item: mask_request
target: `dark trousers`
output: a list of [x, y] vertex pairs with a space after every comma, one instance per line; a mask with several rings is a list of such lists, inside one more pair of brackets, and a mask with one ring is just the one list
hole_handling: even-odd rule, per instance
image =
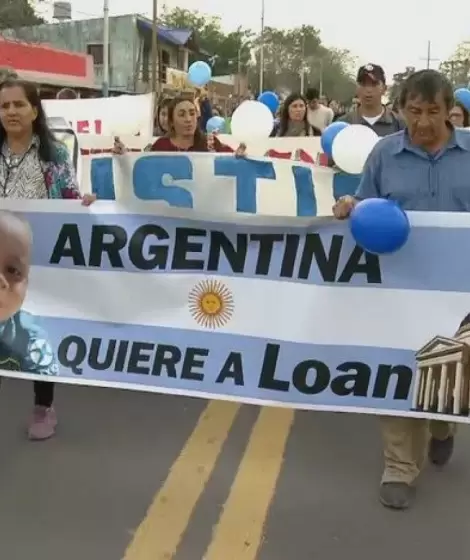
[[55, 384], [50, 382], [34, 381], [34, 404], [37, 406], [43, 406], [49, 408], [51, 407], [54, 399], [54, 390]]

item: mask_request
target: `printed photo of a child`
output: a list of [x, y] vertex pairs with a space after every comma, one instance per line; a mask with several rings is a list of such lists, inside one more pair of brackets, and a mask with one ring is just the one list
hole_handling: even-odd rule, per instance
[[32, 234], [31, 229], [27, 221], [19, 215], [8, 211], [0, 210], [0, 370], [14, 371], [51, 376], [57, 375], [59, 370], [56, 357], [47, 336], [36, 322], [34, 316], [22, 309], [27, 292], [32, 252]]

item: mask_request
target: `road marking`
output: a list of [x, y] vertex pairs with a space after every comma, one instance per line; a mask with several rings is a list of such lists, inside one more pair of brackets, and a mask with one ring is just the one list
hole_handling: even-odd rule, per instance
[[172, 466], [164, 485], [156, 495], [144, 519], [136, 531], [133, 539], [126, 551], [123, 560], [168, 560], [174, 557], [177, 548], [188, 525], [193, 511], [210, 477], [222, 448], [240, 408], [239, 404], [220, 401], [211, 401], [202, 413], [194, 430], [184, 446], [179, 456]]
[[236, 477], [218, 523], [214, 531], [212, 539], [203, 560], [255, 560], [263, 537], [263, 528], [275, 490], [282, 465], [287, 442], [294, 418], [294, 411], [290, 409], [279, 409], [267, 407], [261, 410], [250, 437]]

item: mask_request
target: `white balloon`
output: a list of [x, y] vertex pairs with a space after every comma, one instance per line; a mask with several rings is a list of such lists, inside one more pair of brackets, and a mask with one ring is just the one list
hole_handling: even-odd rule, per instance
[[374, 147], [381, 138], [372, 129], [364, 125], [350, 125], [339, 132], [333, 140], [332, 151], [333, 160], [338, 167], [343, 171], [350, 174], [358, 174], [362, 173], [366, 160]]
[[267, 106], [260, 102], [252, 100], [247, 100], [240, 104], [234, 112], [231, 121], [231, 134], [241, 141], [247, 141], [256, 138], [268, 138], [272, 131], [274, 124], [274, 118], [271, 111]]

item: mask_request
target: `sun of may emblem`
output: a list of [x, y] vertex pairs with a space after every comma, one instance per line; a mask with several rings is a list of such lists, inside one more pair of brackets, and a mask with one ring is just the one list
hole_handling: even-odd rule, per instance
[[221, 327], [228, 323], [232, 316], [234, 311], [234, 302], [233, 297], [229, 289], [221, 282], [217, 280], [210, 279], [199, 282], [189, 293], [189, 310], [195, 321], [200, 325], [204, 327], [213, 329]]

